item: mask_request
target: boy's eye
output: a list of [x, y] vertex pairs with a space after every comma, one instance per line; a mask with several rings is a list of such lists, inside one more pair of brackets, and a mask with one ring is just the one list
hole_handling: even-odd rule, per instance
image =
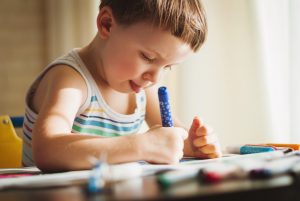
[[151, 58], [143, 53], [141, 51], [141, 54], [142, 58], [148, 62], [150, 62], [150, 63], [154, 61], [155, 59], [156, 58]]
[[165, 70], [170, 70], [171, 71], [172, 69], [172, 65], [167, 65], [169, 66], [165, 66], [164, 69]]

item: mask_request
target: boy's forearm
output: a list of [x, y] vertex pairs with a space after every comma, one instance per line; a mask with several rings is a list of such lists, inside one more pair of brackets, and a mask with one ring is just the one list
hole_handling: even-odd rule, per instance
[[108, 138], [102, 138], [94, 136], [75, 134], [62, 134], [62, 135], [53, 137], [42, 142], [34, 142], [33, 150], [34, 154], [34, 158], [37, 166], [44, 171], [57, 171], [68, 170], [89, 169], [93, 166], [90, 162], [89, 157], [99, 158], [102, 152], [103, 153], [107, 154], [107, 159], [109, 163], [116, 163], [142, 160], [142, 155], [139, 147], [140, 135], [135, 135], [118, 137]]

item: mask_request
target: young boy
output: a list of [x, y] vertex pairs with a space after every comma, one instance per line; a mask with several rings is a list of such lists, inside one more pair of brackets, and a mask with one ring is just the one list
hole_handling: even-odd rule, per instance
[[[207, 29], [204, 11], [199, 1], [195, 0], [133, 0], [129, 1], [117, 0], [102, 0], [97, 20], [98, 32], [90, 44], [80, 49], [75, 49], [51, 63], [39, 76], [32, 85], [27, 95], [25, 120], [23, 129], [24, 133], [24, 139], [23, 162], [25, 166], [35, 165], [45, 171], [73, 170], [92, 168], [89, 160], [90, 156], [98, 157], [103, 153], [107, 154], [108, 163], [116, 163], [143, 160], [153, 163], [160, 163], [169, 164], [176, 163], [184, 156], [194, 156], [202, 158], [210, 158], [219, 157], [221, 153], [216, 136], [208, 130], [196, 116], [189, 129], [185, 129], [178, 120], [174, 117], [174, 127], [162, 127], [157, 94], [158, 82], [163, 72], [173, 66], [182, 62], [202, 45], [205, 39]], [[150, 128], [146, 133], [140, 134], [136, 133], [145, 119]]]

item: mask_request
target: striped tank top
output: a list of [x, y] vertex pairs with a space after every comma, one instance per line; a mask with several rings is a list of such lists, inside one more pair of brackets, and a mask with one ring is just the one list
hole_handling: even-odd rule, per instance
[[87, 87], [87, 98], [83, 105], [80, 108], [73, 122], [72, 133], [97, 135], [101, 137], [112, 137], [128, 135], [137, 133], [143, 123], [145, 116], [146, 99], [144, 90], [136, 94], [136, 108], [134, 113], [127, 115], [118, 113], [109, 107], [103, 98], [94, 80], [83, 62], [77, 53], [77, 49], [74, 49], [64, 56], [57, 59], [46, 67], [44, 71], [40, 74], [30, 87], [26, 97], [26, 102], [24, 122], [23, 127], [23, 151], [22, 160], [23, 166], [34, 166], [35, 164], [32, 153], [32, 130], [37, 119], [38, 115], [30, 107], [30, 101], [40, 81], [49, 69], [60, 64], [66, 65], [78, 71], [85, 80]]

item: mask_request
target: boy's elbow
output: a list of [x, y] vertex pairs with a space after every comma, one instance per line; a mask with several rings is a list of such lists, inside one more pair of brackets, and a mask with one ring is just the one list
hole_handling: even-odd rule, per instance
[[36, 167], [40, 169], [43, 172], [56, 172], [69, 170], [65, 167], [63, 169], [62, 165], [64, 164], [60, 164], [59, 159], [58, 157], [55, 157], [57, 154], [55, 149], [49, 144], [51, 144], [50, 142], [46, 143], [39, 142], [33, 141], [32, 146], [32, 151], [33, 157]]
[[37, 168], [41, 170], [43, 172], [60, 172], [74, 170], [74, 168], [68, 166], [66, 162], [63, 163], [55, 158], [51, 157], [51, 155], [45, 151], [38, 151], [33, 154], [34, 156], [34, 160]]
[[53, 162], [51, 160], [51, 156], [52, 155], [48, 154], [47, 147], [45, 146], [33, 146], [33, 151], [32, 149], [33, 154], [33, 158], [36, 166], [38, 168], [43, 172], [54, 172], [56, 168], [57, 167], [53, 166]]
[[54, 169], [49, 166], [49, 164], [42, 159], [38, 157], [35, 157], [35, 161], [36, 167], [42, 171], [43, 172], [54, 172]]

